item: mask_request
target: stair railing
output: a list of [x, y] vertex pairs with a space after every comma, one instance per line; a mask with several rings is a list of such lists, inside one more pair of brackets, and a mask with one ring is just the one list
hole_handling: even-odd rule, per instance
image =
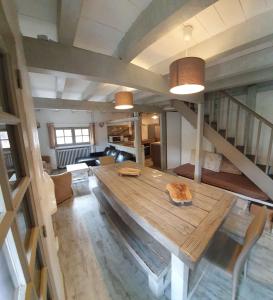
[[[235, 128], [234, 145], [235, 147], [239, 146], [239, 131], [240, 133], [239, 126], [240, 116], [241, 112], [245, 112], [245, 121], [243, 133], [243, 151], [246, 156], [249, 136], [250, 133], [254, 139], [253, 132], [249, 132], [249, 125], [252, 119], [254, 125], [256, 119], [258, 123], [256, 139], [256, 143], [254, 145], [254, 154], [249, 155], [250, 159], [256, 164], [267, 174], [269, 174], [271, 159], [273, 140], [273, 124], [254, 111], [246, 105], [224, 91], [220, 91], [207, 95], [206, 100], [208, 107], [208, 119], [206, 120], [209, 124], [212, 127], [220, 133], [221, 133], [224, 138], [228, 140], [229, 138], [229, 126], [230, 120], [231, 104], [236, 105], [235, 120]], [[267, 126], [270, 130], [270, 135], [265, 164], [261, 166], [258, 163], [258, 159], [261, 136], [262, 128], [263, 126]], [[221, 102], [224, 99], [227, 103], [226, 117], [225, 121], [224, 130], [221, 130], [220, 125], [223, 118], [223, 111], [221, 108]]]

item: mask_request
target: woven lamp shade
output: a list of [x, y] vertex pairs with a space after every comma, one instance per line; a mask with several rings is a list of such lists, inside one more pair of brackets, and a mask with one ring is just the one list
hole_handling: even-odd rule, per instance
[[196, 57], [184, 57], [186, 58], [179, 59], [173, 62], [170, 66], [170, 92], [174, 94], [190, 94], [199, 92], [204, 90], [204, 78], [205, 62], [203, 59]]
[[130, 92], [123, 91], [115, 94], [115, 109], [129, 109], [133, 108], [133, 94]]

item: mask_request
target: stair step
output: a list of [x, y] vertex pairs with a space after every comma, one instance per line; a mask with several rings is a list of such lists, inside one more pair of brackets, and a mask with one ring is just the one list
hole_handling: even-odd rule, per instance
[[249, 154], [245, 155], [252, 161], [254, 162], [255, 160], [255, 155]]
[[226, 130], [225, 129], [221, 129], [217, 132], [222, 136], [225, 137], [226, 135]]
[[258, 164], [256, 165], [264, 172], [266, 172], [266, 165]]
[[239, 145], [235, 147], [241, 152], [244, 153], [245, 146]]
[[211, 127], [215, 130], [217, 130], [217, 122], [216, 121], [212, 121], [211, 123]]
[[235, 138], [233, 137], [228, 137], [227, 140], [230, 144], [235, 145]]

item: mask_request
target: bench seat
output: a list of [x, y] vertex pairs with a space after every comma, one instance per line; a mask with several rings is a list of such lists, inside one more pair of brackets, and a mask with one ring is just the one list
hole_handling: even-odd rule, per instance
[[117, 207], [114, 209], [108, 201], [110, 200], [106, 194], [99, 188], [94, 188], [93, 192], [98, 200], [103, 213], [106, 215], [110, 223], [120, 236], [121, 240], [135, 258], [139, 264], [141, 266], [148, 276], [149, 284], [150, 288], [156, 297], [160, 297], [170, 282], [170, 265], [171, 255], [169, 251], [168, 251], [151, 236], [144, 231], [136, 222], [127, 215], [119, 215], [123, 213], [119, 210], [119, 212], [116, 211]]
[[[202, 175], [201, 182], [217, 187], [252, 198], [261, 200], [266, 201], [270, 200], [268, 196], [261, 190], [250, 180], [244, 175], [240, 175], [227, 173], [223, 172], [216, 172], [212, 171], [202, 168]], [[173, 170], [175, 174], [191, 179], [195, 178], [194, 177], [194, 165], [188, 163], [178, 167]]]

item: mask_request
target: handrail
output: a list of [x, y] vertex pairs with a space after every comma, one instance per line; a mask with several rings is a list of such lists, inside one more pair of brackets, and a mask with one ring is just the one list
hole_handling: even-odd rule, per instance
[[273, 124], [271, 123], [260, 115], [251, 109], [246, 105], [241, 102], [232, 96], [228, 94], [228, 93], [224, 91], [221, 91], [219, 92], [226, 96], [230, 98], [231, 100], [232, 101], [241, 106], [250, 113], [254, 115], [256, 118], [260, 120], [268, 126], [273, 130]]

